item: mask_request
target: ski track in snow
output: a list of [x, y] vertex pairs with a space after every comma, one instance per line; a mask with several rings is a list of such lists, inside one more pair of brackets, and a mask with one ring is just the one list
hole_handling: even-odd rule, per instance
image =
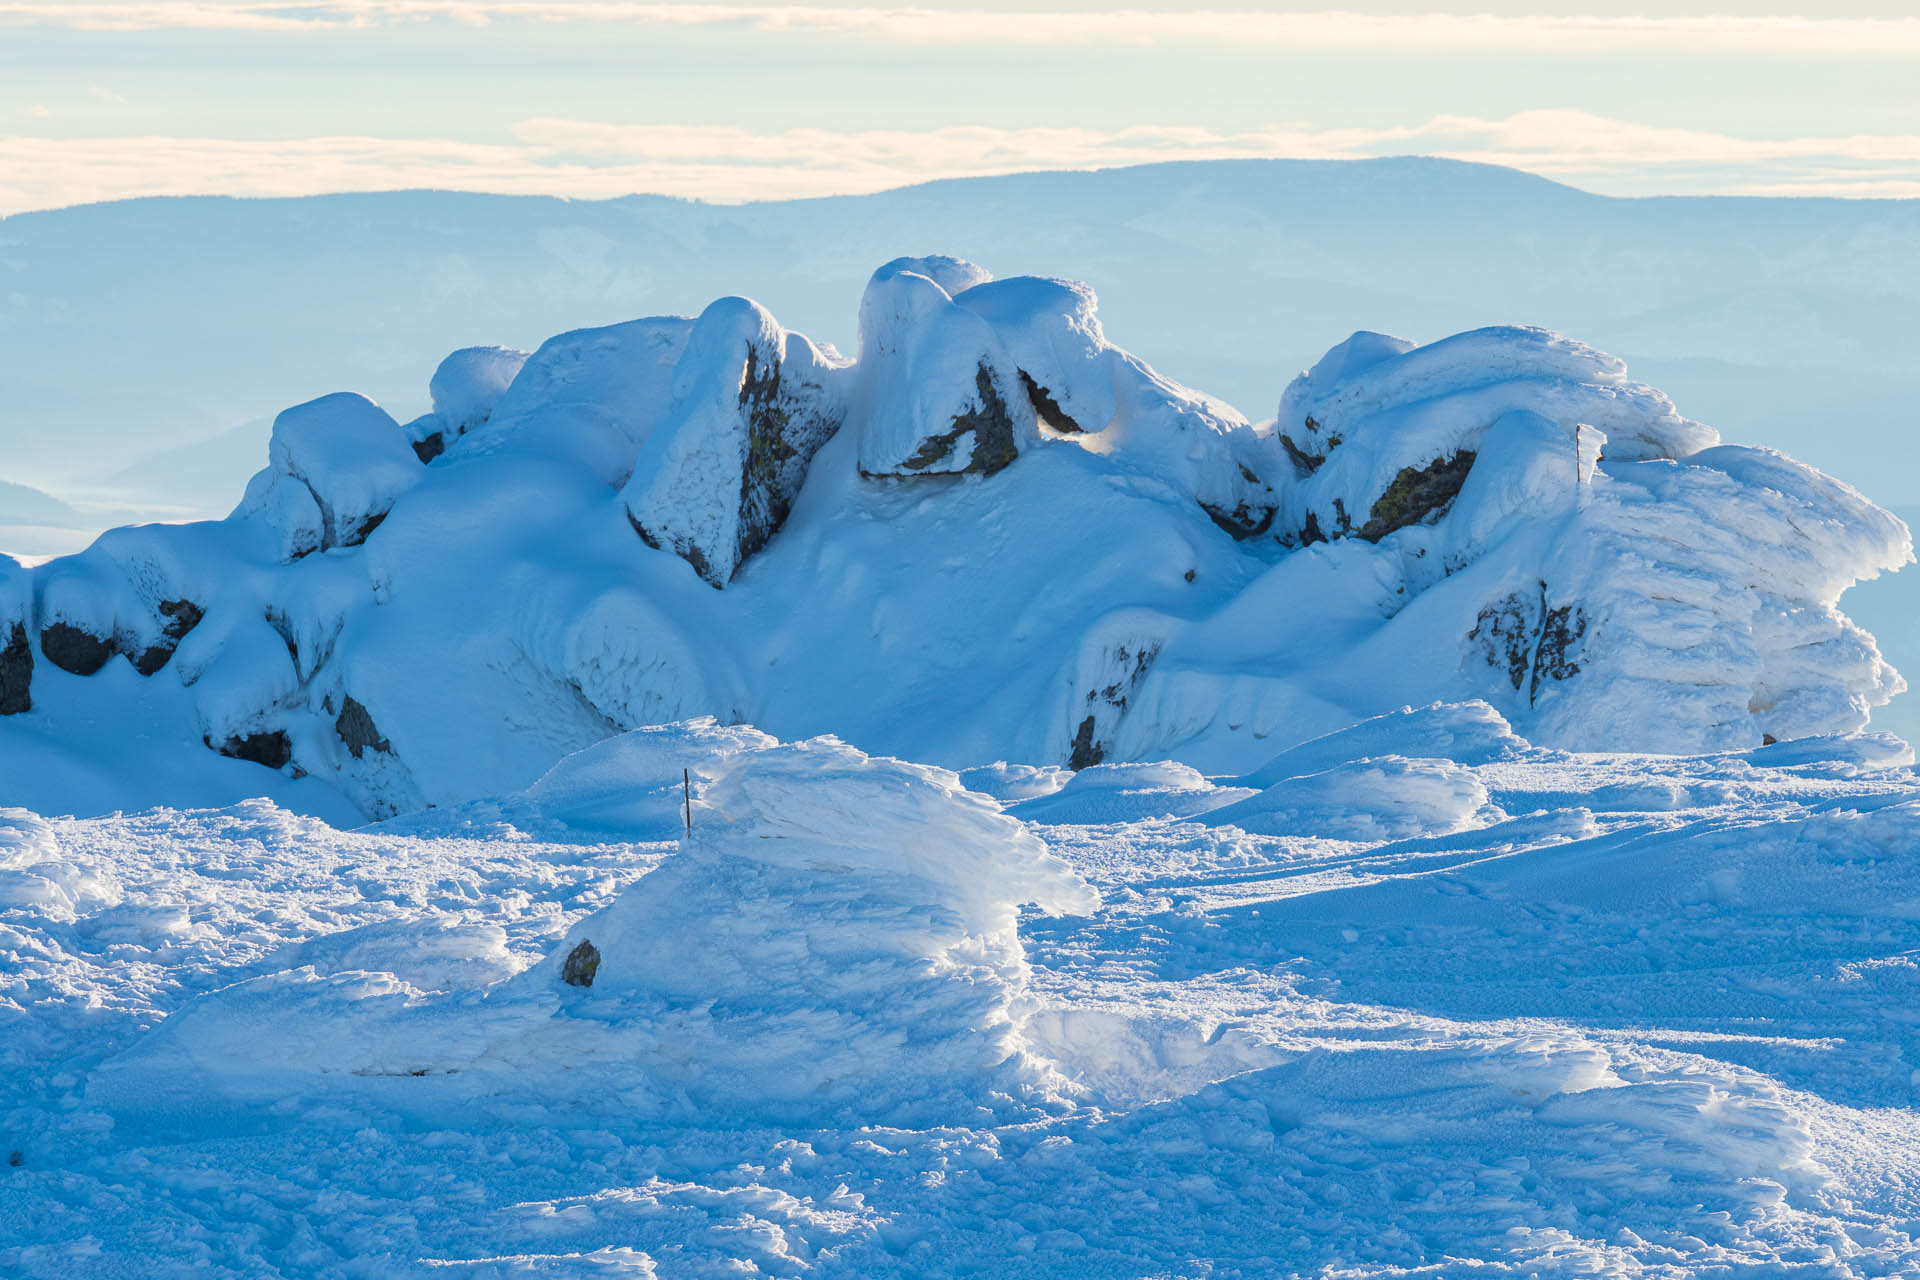
[[1487, 797], [1461, 831], [1376, 840], [1254, 834], [1203, 819], [1250, 794], [1162, 766], [1119, 766], [1097, 785], [1058, 791], [1038, 836], [1104, 899], [1093, 915], [1023, 916], [1020, 932], [1033, 972], [1023, 1028], [1028, 1047], [1073, 1082], [1072, 1104], [1052, 1114], [910, 1129], [848, 1122], [774, 1123], [737, 1109], [570, 1106], [566, 1050], [483, 1109], [435, 1105], [446, 1076], [374, 1082], [415, 1099], [349, 1082], [257, 1111], [246, 1126], [187, 1113], [166, 1133], [115, 1120], [86, 1093], [89, 1076], [194, 999], [284, 969], [392, 971], [421, 992], [469, 992], [528, 968], [677, 848], [511, 823], [510, 805], [419, 819], [424, 835], [339, 830], [257, 800], [222, 810], [49, 821], [8, 810], [0, 823], [0, 1145], [21, 1153], [0, 1175], [0, 1271], [10, 1275], [1601, 1276], [1911, 1275], [1920, 1270], [1920, 1131], [1911, 1109], [1920, 964], [1920, 778], [1840, 739], [1826, 761], [1810, 748], [1696, 758], [1580, 755], [1525, 748], [1465, 766]]

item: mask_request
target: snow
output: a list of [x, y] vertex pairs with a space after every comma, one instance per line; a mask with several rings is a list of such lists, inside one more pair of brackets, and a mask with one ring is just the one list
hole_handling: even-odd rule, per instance
[[[1393, 788], [1322, 788], [1322, 826], [1263, 833], [1217, 820], [1249, 795], [1169, 764], [1101, 766], [1077, 790], [1189, 792], [1202, 817], [1023, 823], [943, 770], [703, 722], [641, 730], [568, 758], [528, 791], [349, 832], [257, 800], [221, 809], [60, 820], [0, 810], [0, 1126], [18, 1162], [0, 1170], [0, 1269], [25, 1277], [145, 1274], [1113, 1275], [1901, 1275], [1917, 1266], [1913, 1024], [1920, 778], [1892, 739], [1819, 739], [1718, 756], [1576, 755], [1527, 745], [1482, 704], [1404, 710], [1295, 751], [1265, 773], [1382, 765], [1376, 743], [1405, 744], [1399, 775], [1472, 781], [1482, 820], [1444, 834], [1407, 835]], [[603, 956], [590, 988], [560, 981], [563, 958], [590, 938]], [[694, 835], [680, 838], [678, 802], [678, 760], [688, 760]]]
[[286, 410], [240, 507], [226, 520], [112, 529], [81, 552], [29, 566], [0, 556], [0, 1205], [0, 1274], [1044, 1276], [1908, 1274], [1920, 1269], [1920, 1043], [1908, 1012], [1920, 977], [1920, 781], [1910, 744], [1866, 726], [1905, 683], [1838, 606], [1851, 585], [1913, 558], [1907, 526], [1849, 486], [1770, 449], [1723, 443], [1609, 356], [1544, 329], [1486, 328], [1428, 344], [1358, 332], [1292, 382], [1276, 422], [1256, 424], [1109, 342], [1090, 286], [927, 256], [889, 261], [869, 281], [854, 361], [746, 300], [558, 335], [533, 352], [465, 347], [430, 377], [433, 410], [404, 428], [369, 398], [341, 392]]

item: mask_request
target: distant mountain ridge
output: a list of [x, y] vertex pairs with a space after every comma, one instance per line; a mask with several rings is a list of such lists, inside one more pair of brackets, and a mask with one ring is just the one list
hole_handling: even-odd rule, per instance
[[279, 199], [177, 198], [117, 202], [0, 218], [8, 290], [0, 296], [0, 446], [24, 481], [100, 480], [149, 455], [212, 437], [284, 405], [347, 386], [363, 388], [406, 418], [425, 405], [417, 373], [451, 348], [488, 342], [527, 348], [561, 328], [697, 310], [717, 294], [746, 292], [804, 332], [846, 346], [853, 303], [874, 260], [951, 246], [1001, 274], [1046, 271], [1086, 280], [1104, 295], [1108, 331], [1175, 378], [1216, 391], [1255, 419], [1270, 415], [1281, 387], [1337, 334], [1365, 327], [1423, 340], [1490, 323], [1540, 323], [1618, 353], [1673, 394], [1684, 411], [1802, 456], [1892, 502], [1920, 501], [1920, 463], [1899, 442], [1920, 411], [1920, 381], [1904, 337], [1920, 330], [1920, 201], [1596, 196], [1518, 171], [1441, 159], [1215, 161], [941, 181], [877, 194], [721, 207], [656, 195], [598, 201], [417, 191]]

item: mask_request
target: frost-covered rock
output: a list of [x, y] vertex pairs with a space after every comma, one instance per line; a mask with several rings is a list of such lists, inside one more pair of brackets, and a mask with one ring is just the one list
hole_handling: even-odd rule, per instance
[[866, 475], [993, 474], [1011, 463], [1035, 439], [1035, 417], [1014, 364], [989, 324], [955, 303], [948, 284], [963, 288], [989, 277], [983, 270], [961, 260], [902, 258], [882, 266], [870, 280], [860, 306], [860, 356], [854, 377], [851, 416], [859, 443], [859, 467]]
[[284, 411], [274, 420], [267, 467], [254, 476], [234, 517], [253, 521], [273, 531], [281, 558], [289, 561], [319, 550], [359, 544], [383, 520], [396, 500], [420, 480], [421, 464], [404, 430], [380, 407], [362, 395], [344, 392], [331, 394]]
[[1612, 749], [1625, 738], [1670, 751], [1746, 748], [1762, 741], [1859, 730], [1872, 710], [1906, 688], [1904, 680], [1883, 661], [1872, 639], [1837, 611], [1841, 592], [1861, 578], [1910, 561], [1913, 543], [1905, 526], [1849, 487], [1772, 451], [1722, 445], [1673, 462], [1636, 462], [1603, 467], [1578, 515], [1552, 526], [1545, 549], [1495, 556], [1508, 564], [1500, 592], [1482, 604], [1469, 637], [1468, 659], [1500, 674], [1487, 696], [1523, 718], [1532, 739], [1587, 750]]
[[1173, 382], [1107, 340], [1097, 315], [1094, 290], [1082, 283], [1039, 277], [1019, 277], [978, 284], [956, 298], [956, 304], [986, 320], [1016, 365], [1023, 391], [1041, 422], [1133, 470], [1172, 482], [1195, 499], [1219, 526], [1242, 540], [1267, 532], [1278, 498], [1263, 472], [1271, 470], [1268, 452], [1242, 415], [1226, 403]]
[[763, 308], [746, 299], [728, 298], [710, 305], [694, 326], [674, 374], [670, 415], [648, 438], [621, 497], [634, 528], [647, 544], [682, 555], [711, 586], [724, 588], [745, 561], [765, 546], [784, 522], [816, 452], [839, 428], [846, 415], [841, 384], [844, 365], [815, 347], [804, 336], [781, 328]]
[[1574, 474], [1583, 434], [1600, 433], [1610, 461], [1685, 457], [1719, 442], [1717, 432], [1680, 417], [1664, 395], [1627, 379], [1623, 362], [1543, 329], [1507, 327], [1466, 332], [1422, 347], [1376, 333], [1358, 332], [1290, 384], [1280, 402], [1274, 437], [1301, 480], [1279, 517], [1282, 538], [1304, 544], [1350, 535], [1376, 542], [1405, 527], [1433, 522], [1444, 515], [1484, 452], [1499, 450], [1503, 442], [1484, 439], [1492, 428], [1515, 413], [1555, 426], [1565, 442], [1559, 449], [1566, 472]]

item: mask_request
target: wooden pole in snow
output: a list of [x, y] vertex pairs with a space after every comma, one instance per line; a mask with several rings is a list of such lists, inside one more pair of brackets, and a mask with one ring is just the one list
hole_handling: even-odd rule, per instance
[[683, 767], [683, 801], [685, 809], [685, 821], [687, 834], [690, 838], [691, 830], [690, 781], [690, 771]]

